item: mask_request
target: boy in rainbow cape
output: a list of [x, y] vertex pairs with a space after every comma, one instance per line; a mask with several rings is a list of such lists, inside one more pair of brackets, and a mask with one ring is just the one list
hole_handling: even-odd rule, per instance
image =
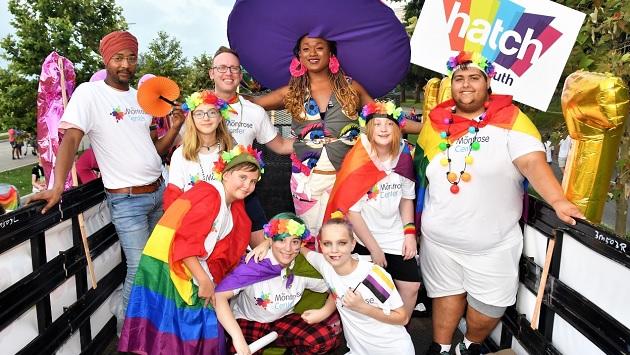
[[432, 355], [449, 354], [453, 333], [465, 311], [467, 328], [464, 339], [455, 349], [456, 355], [475, 355], [480, 353], [481, 343], [495, 327], [507, 307], [515, 303], [518, 284], [518, 267], [523, 245], [523, 236], [519, 223], [523, 206], [523, 184], [526, 179], [546, 201], [550, 203], [559, 218], [567, 223], [575, 224], [573, 217], [583, 217], [579, 210], [566, 199], [546, 160], [540, 135], [532, 122], [512, 102], [512, 96], [491, 94], [491, 80], [495, 73], [494, 65], [478, 53], [462, 52], [448, 60], [447, 67], [451, 83], [451, 99], [436, 106], [428, 115], [429, 119], [420, 132], [415, 154], [418, 177], [417, 190], [416, 225], [421, 225], [422, 245], [420, 256], [423, 281], [429, 297], [433, 299], [433, 342], [427, 354]]
[[208, 182], [200, 181], [186, 192], [165, 200], [165, 212], [150, 237], [143, 252], [132, 290], [118, 349], [119, 351], [149, 354], [223, 354], [225, 350], [223, 332], [217, 320], [214, 308], [208, 306], [209, 302], [214, 305], [214, 288], [237, 263], [244, 253], [250, 238], [251, 223], [245, 211], [243, 199], [253, 191], [261, 175], [264, 165], [259, 152], [250, 147], [237, 146], [228, 152], [223, 153], [212, 169], [218, 179]]

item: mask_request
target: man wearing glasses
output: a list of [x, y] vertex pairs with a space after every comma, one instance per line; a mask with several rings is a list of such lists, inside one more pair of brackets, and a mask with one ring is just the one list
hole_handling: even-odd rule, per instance
[[[277, 131], [263, 108], [249, 101], [236, 93], [242, 78], [242, 73], [238, 54], [232, 49], [222, 46], [216, 52], [213, 59], [213, 66], [209, 71], [209, 75], [215, 86], [214, 90], [217, 96], [227, 101], [237, 113], [226, 122], [229, 131], [238, 144], [247, 145], [252, 145], [255, 139], [258, 143], [265, 145], [276, 154], [287, 155], [293, 151], [293, 140], [282, 137]], [[255, 191], [245, 199], [247, 213], [252, 221], [252, 236], [250, 245], [255, 246], [265, 239], [262, 232], [263, 225], [268, 222]]]
[[64, 184], [80, 142], [86, 133], [89, 137], [100, 170], [112, 219], [126, 258], [127, 272], [122, 293], [121, 306], [115, 311], [120, 330], [140, 257], [149, 235], [162, 214], [162, 195], [164, 187], [161, 171], [161, 155], [167, 152], [184, 121], [184, 116], [179, 109], [174, 112], [172, 128], [161, 139], [157, 139], [157, 132], [150, 129], [152, 118], [141, 109], [136, 98], [137, 91], [129, 86], [129, 81], [133, 79], [136, 70], [138, 50], [137, 40], [130, 32], [116, 30], [101, 39], [99, 49], [107, 72], [105, 80], [83, 83], [76, 88], [62, 117], [59, 128], [65, 131], [59, 150], [55, 167], [53, 188], [36, 194], [31, 200], [47, 200], [42, 212], [46, 212], [59, 201], [64, 188]]

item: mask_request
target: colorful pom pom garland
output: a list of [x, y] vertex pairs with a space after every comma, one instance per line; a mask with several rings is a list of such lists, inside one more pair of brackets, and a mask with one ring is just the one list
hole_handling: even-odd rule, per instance
[[260, 171], [260, 174], [263, 174], [265, 165], [262, 159], [262, 152], [255, 149], [250, 145], [246, 146], [238, 145], [231, 150], [222, 152], [218, 160], [214, 163], [213, 172], [214, 179], [221, 182], [224, 171], [229, 169], [237, 164], [245, 162], [249, 162], [257, 165]]
[[465, 65], [476, 68], [482, 71], [488, 78], [492, 78], [496, 74], [494, 64], [486, 58], [480, 54], [476, 52], [461, 51], [458, 55], [449, 58], [447, 62], [447, 68], [448, 76], [452, 77], [453, 73], [458, 70], [461, 65]]
[[382, 102], [378, 101], [374, 101], [367, 104], [363, 107], [359, 115], [359, 122], [361, 127], [365, 127], [367, 123], [370, 120], [375, 117], [385, 117], [393, 121], [401, 128], [406, 124], [406, 119], [401, 107], [397, 107], [393, 101]]
[[193, 111], [202, 104], [206, 104], [213, 105], [217, 109], [218, 109], [222, 117], [226, 120], [230, 120], [230, 113], [236, 113], [229, 105], [227, 101], [217, 97], [212, 91], [208, 90], [203, 90], [194, 93], [189, 96], [185, 99], [185, 102], [182, 106], [182, 110], [189, 112]]

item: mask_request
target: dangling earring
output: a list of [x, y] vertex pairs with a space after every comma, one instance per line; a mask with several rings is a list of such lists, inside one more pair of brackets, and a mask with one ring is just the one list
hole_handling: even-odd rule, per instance
[[290, 65], [290, 73], [292, 77], [300, 77], [304, 75], [306, 73], [307, 69], [298, 59], [294, 57], [291, 62]]
[[331, 73], [336, 74], [339, 70], [340, 65], [338, 60], [336, 56], [335, 55], [331, 55], [329, 59], [329, 63], [328, 66]]

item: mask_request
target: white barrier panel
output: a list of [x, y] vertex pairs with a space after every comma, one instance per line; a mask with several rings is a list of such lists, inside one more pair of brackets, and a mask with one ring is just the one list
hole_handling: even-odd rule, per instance
[[75, 355], [81, 353], [80, 336], [80, 332], [75, 332], [56, 352], [57, 355]]
[[[563, 354], [575, 354], [590, 355], [605, 354], [601, 350], [563, 319], [563, 318], [555, 314], [554, 318], [553, 333], [553, 337], [552, 341], [554, 346]], [[568, 238], [564, 238], [565, 242]]]
[[559, 278], [563, 282], [602, 309], [625, 326], [630, 328], [630, 308], [627, 303], [630, 295], [630, 270], [624, 266], [597, 253], [566, 234], [563, 239], [563, 247]]
[[0, 261], [0, 282], [0, 292], [4, 291], [15, 283], [31, 273], [33, 272], [31, 258], [30, 241], [26, 241], [16, 246], [1, 254]]
[[36, 308], [32, 307], [29, 311], [26, 312], [0, 332], [0, 348], [3, 354], [13, 354], [17, 352], [25, 346], [38, 335], [38, 330]]
[[523, 255], [529, 257], [533, 257], [536, 264], [541, 267], [544, 265], [546, 254], [547, 244], [548, 238], [540, 232], [531, 226], [526, 225], [523, 232], [524, 238], [523, 251]]
[[60, 251], [64, 251], [73, 247], [72, 228], [72, 220], [68, 219], [45, 231], [45, 238], [47, 262], [58, 256]]
[[64, 313], [64, 309], [74, 304], [77, 300], [76, 285], [76, 281], [74, 276], [68, 279], [58, 287], [52, 291], [50, 295], [51, 313], [53, 322]]

